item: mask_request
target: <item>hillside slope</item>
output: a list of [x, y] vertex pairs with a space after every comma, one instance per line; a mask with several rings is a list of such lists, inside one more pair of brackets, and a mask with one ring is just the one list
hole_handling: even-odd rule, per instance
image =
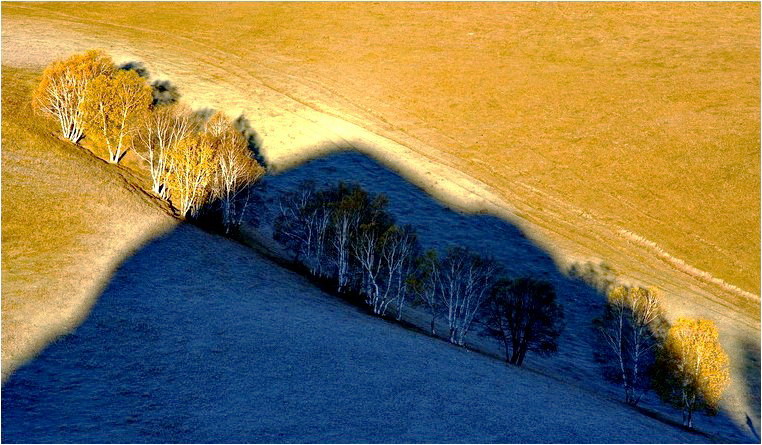
[[708, 440], [664, 424], [612, 402], [553, 380], [441, 342], [370, 316], [320, 292], [300, 276], [280, 268], [241, 245], [185, 225], [148, 244], [121, 265], [83, 326], [50, 346], [38, 358], [15, 373], [2, 389], [2, 442], [178, 442], [182, 443], [241, 442], [525, 442], [691, 442]]
[[[155, 241], [147, 241], [174, 224], [161, 207], [140, 190], [141, 178], [128, 170], [103, 163], [78, 147], [56, 141], [37, 119], [29, 119], [28, 97], [35, 73], [9, 68], [3, 70], [4, 99], [3, 316], [3, 341], [28, 354], [47, 340], [79, 323], [94, 301], [96, 305], [76, 331], [52, 343], [39, 357], [14, 373], [2, 387], [3, 442], [100, 441], [144, 442], [303, 441], [590, 442], [690, 442], [707, 440], [644, 416], [605, 396], [528, 371], [510, 368], [496, 360], [442, 343], [371, 317], [316, 290], [301, 277], [281, 269], [243, 246], [184, 225]], [[422, 200], [416, 197], [408, 214], [419, 211], [433, 218], [437, 212], [414, 206]], [[387, 179], [386, 183], [404, 198], [410, 190]], [[19, 363], [19, 356], [3, 357], [4, 370]], [[374, 178], [360, 163], [351, 168]], [[497, 219], [488, 228], [501, 233]], [[552, 263], [543, 253], [539, 262]]]
[[[424, 8], [412, 4], [393, 11], [380, 6], [306, 6], [310, 14], [296, 14], [293, 5], [256, 4], [132, 5], [100, 5], [3, 3], [3, 62], [38, 69], [53, 60], [83, 49], [102, 47], [120, 61], [143, 60], [153, 74], [179, 84], [184, 99], [196, 107], [216, 107], [234, 116], [245, 111], [264, 140], [265, 155], [281, 171], [330, 151], [354, 148], [368, 153], [453, 208], [495, 215], [519, 227], [563, 269], [577, 262], [607, 263], [627, 282], [657, 286], [662, 292], [670, 316], [698, 316], [716, 319], [733, 367], [733, 381], [724, 405], [744, 429], [749, 416], [759, 431], [759, 297], [723, 284], [719, 278], [758, 294], [759, 267], [759, 135], [758, 4], [612, 5], [445, 5]], [[447, 24], [435, 33], [421, 23]]]
[[[524, 276], [539, 277], [551, 283], [564, 310], [564, 331], [559, 340], [557, 353], [549, 357], [530, 354], [523, 366], [619, 401], [623, 390], [601, 378], [600, 364], [594, 360], [594, 340], [592, 320], [602, 315], [604, 298], [599, 291], [584, 280], [576, 279], [565, 274], [542, 247], [511, 223], [491, 215], [462, 213], [450, 209], [393, 171], [361, 153], [346, 152], [321, 157], [282, 173], [265, 177], [258, 193], [263, 203], [253, 207], [246, 220], [257, 222], [243, 227], [247, 234], [285, 258], [292, 257], [271, 239], [273, 223], [279, 212], [279, 198], [282, 193], [295, 190], [302, 181], [312, 181], [319, 185], [331, 186], [343, 181], [358, 184], [367, 191], [388, 197], [388, 210], [398, 223], [413, 226], [424, 249], [434, 248], [441, 252], [452, 246], [463, 246], [495, 259], [503, 265], [506, 274], [513, 277]], [[739, 337], [742, 341], [741, 347], [731, 350], [734, 382], [725, 397], [722, 414], [715, 417], [700, 415], [695, 424], [700, 430], [726, 436], [728, 441], [747, 440], [755, 434], [741, 420], [758, 418], [759, 382], [758, 348], [753, 337]], [[497, 357], [503, 357], [503, 347], [496, 341], [478, 335], [478, 327], [466, 338], [469, 346]], [[639, 406], [671, 418], [679, 418], [679, 413], [662, 403], [654, 393], [648, 393]], [[425, 307], [406, 307], [403, 313], [405, 320], [427, 331], [431, 318]], [[710, 315], [723, 326], [735, 325], [737, 332], [742, 332], [741, 321], [728, 312], [714, 312]], [[593, 279], [612, 279], [611, 273], [597, 268], [598, 276], [592, 275]], [[446, 322], [440, 319], [439, 334], [447, 336]]]
[[84, 150], [52, 137], [55, 126], [46, 126], [39, 118], [33, 118], [29, 102], [33, 86], [38, 81], [37, 72], [2, 66], [2, 369], [3, 381], [18, 366], [59, 335], [71, 330], [80, 323], [118, 263], [144, 242], [174, 226], [174, 220], [152, 199], [140, 192], [139, 178], [128, 170], [109, 166]]

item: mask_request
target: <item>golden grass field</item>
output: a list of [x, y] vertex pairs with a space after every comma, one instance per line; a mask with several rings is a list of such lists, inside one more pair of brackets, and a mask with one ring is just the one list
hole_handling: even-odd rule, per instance
[[319, 83], [357, 108], [453, 156], [458, 168], [497, 188], [511, 190], [518, 181], [557, 197], [596, 217], [647, 237], [678, 258], [746, 290], [759, 294], [759, 4], [736, 4], [345, 4], [319, 5], [259, 4], [139, 4], [124, 7], [117, 4], [51, 4], [23, 10], [6, 5], [6, 14], [53, 18], [60, 12], [76, 17], [93, 35], [105, 37], [113, 33], [137, 44], [160, 39], [148, 31], [154, 29], [176, 37], [165, 44], [168, 52], [187, 50], [175, 46], [185, 37], [190, 51], [220, 50], [230, 54], [229, 69], [257, 75], [260, 63]]
[[77, 326], [108, 281], [115, 267], [143, 242], [171, 227], [175, 220], [161, 210], [158, 202], [138, 192], [141, 179], [127, 169], [107, 169], [105, 163], [87, 152], [50, 136], [56, 127], [30, 117], [29, 97], [40, 73], [3, 67], [2, 130], [2, 194], [3, 198], [2, 217], [2, 370], [4, 379], [19, 365], [51, 340]]
[[[735, 367], [730, 399], [742, 421], [744, 409], [759, 405], [760, 160], [759, 3], [748, 3], [371, 4], [169, 3], [63, 3], [39, 4], [3, 2], [3, 64], [39, 70], [52, 60], [89, 48], [105, 48], [117, 61], [142, 60], [154, 75], [174, 81], [191, 106], [220, 108], [233, 116], [244, 111], [263, 138], [265, 156], [279, 170], [333, 149], [357, 145], [456, 208], [494, 213], [516, 221], [563, 266], [584, 261], [607, 262], [626, 280], [658, 286], [672, 315], [707, 316], [717, 321]], [[23, 238], [28, 222], [6, 228], [14, 191], [5, 194], [3, 216], [3, 285], [17, 277], [6, 269], [6, 256], [17, 250], [7, 239]], [[21, 123], [6, 131], [6, 85], [4, 81], [3, 126], [3, 192], [17, 182], [8, 170], [6, 135], [22, 134]], [[3, 290], [3, 323], [8, 316]], [[7, 328], [3, 330], [4, 364]]]

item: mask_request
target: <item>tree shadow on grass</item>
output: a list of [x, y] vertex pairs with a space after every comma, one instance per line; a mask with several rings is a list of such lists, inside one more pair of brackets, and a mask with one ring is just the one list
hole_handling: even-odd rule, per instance
[[[163, 79], [155, 79], [150, 83], [152, 90], [152, 105], [157, 106], [175, 104], [180, 98], [179, 88], [169, 80]], [[133, 71], [139, 76], [148, 80], [151, 78], [150, 72], [143, 62], [137, 61], [128, 61], [118, 66], [119, 70]]]
[[742, 348], [744, 355], [744, 361], [738, 366], [742, 369], [740, 373], [746, 377], [747, 399], [746, 405], [750, 408], [750, 412], [746, 413], [746, 426], [751, 434], [759, 441], [760, 437], [760, 347], [758, 339], [748, 338], [742, 344]]

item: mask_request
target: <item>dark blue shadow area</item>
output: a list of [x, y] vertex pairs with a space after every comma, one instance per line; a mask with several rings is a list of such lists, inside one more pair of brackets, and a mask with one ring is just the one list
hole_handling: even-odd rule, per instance
[[365, 314], [318, 290], [303, 278], [276, 265], [240, 245], [185, 225], [147, 245], [119, 268], [83, 326], [49, 346], [36, 360], [18, 370], [7, 382], [2, 391], [2, 442], [35, 442], [451, 442], [690, 442], [706, 440], [632, 411], [626, 407], [556, 381], [441, 342]]
[[[559, 339], [558, 353], [548, 358], [539, 357], [530, 353], [527, 357], [526, 365], [561, 377], [566, 381], [575, 382], [586, 388], [607, 393], [619, 400], [622, 396], [621, 388], [603, 381], [598, 363], [593, 360], [593, 343], [592, 320], [601, 315], [606, 297], [588, 283], [608, 278], [604, 276], [588, 276], [587, 282], [570, 276], [560, 270], [548, 253], [525, 235], [520, 228], [500, 218], [484, 214], [463, 213], [449, 208], [392, 170], [352, 147], [345, 150], [313, 160], [280, 174], [267, 176], [264, 181], [262, 204], [266, 210], [256, 206], [250, 219], [258, 219], [258, 231], [269, 237], [277, 208], [277, 200], [281, 193], [295, 189], [302, 181], [310, 180], [319, 185], [334, 185], [340, 181], [356, 183], [371, 192], [386, 195], [389, 199], [389, 209], [399, 223], [414, 225], [424, 248], [435, 248], [442, 252], [449, 246], [456, 245], [468, 247], [479, 253], [492, 256], [499, 260], [510, 277], [526, 276], [548, 280], [555, 287], [559, 301], [564, 307], [566, 329]], [[725, 436], [745, 441], [754, 440], [750, 434], [740, 431], [737, 425], [724, 413], [712, 417], [700, 416], [694, 421], [698, 429], [721, 430]], [[652, 391], [644, 397], [641, 406], [672, 419], [681, 419], [678, 411], [661, 403]], [[480, 338], [473, 332], [466, 343], [500, 356], [500, 347]]]
[[[85, 322], [71, 334], [61, 338], [9, 378], [2, 390], [2, 442], [33, 442], [270, 442], [499, 442], [503, 443], [586, 442], [706, 442], [709, 438], [681, 430], [586, 389], [581, 380], [601, 381], [591, 357], [588, 326], [604, 300], [593, 289], [558, 272], [551, 258], [509, 223], [483, 215], [466, 215], [450, 211], [404, 180], [361, 154], [345, 153], [310, 162], [295, 170], [268, 178], [264, 203], [272, 208], [275, 196], [306, 178], [327, 183], [352, 179], [369, 190], [390, 196], [390, 208], [400, 222], [416, 225], [425, 248], [459, 244], [499, 258], [510, 273], [541, 276], [554, 283], [567, 314], [567, 330], [562, 336], [559, 355], [542, 362], [566, 381], [581, 381], [573, 386], [539, 374], [509, 366], [493, 358], [453, 346], [368, 315], [321, 291], [301, 276], [279, 266], [242, 245], [184, 224], [141, 248], [118, 268]], [[269, 231], [266, 216], [260, 230]]]
[[[319, 185], [333, 185], [340, 181], [359, 183], [364, 189], [376, 193], [382, 193], [389, 197], [389, 209], [399, 223], [414, 225], [424, 248], [435, 248], [442, 252], [449, 246], [458, 245], [468, 247], [481, 254], [494, 256], [505, 268], [509, 276], [528, 276], [548, 280], [555, 286], [559, 300], [564, 306], [567, 328], [560, 340], [560, 355], [551, 360], [564, 372], [565, 377], [583, 381], [592, 378], [599, 379], [598, 368], [592, 363], [591, 340], [591, 320], [602, 312], [604, 298], [597, 291], [579, 280], [571, 279], [559, 270], [552, 258], [514, 225], [494, 216], [479, 214], [469, 214], [453, 211], [396, 173], [367, 156], [355, 151], [347, 151], [313, 160], [287, 172], [265, 177], [265, 203], [267, 211], [259, 230], [268, 235], [277, 207], [277, 198], [282, 192], [295, 189], [303, 180], [313, 180]], [[529, 354], [526, 361], [531, 362], [537, 358]], [[254, 208], [255, 214], [262, 215], [261, 208]]]

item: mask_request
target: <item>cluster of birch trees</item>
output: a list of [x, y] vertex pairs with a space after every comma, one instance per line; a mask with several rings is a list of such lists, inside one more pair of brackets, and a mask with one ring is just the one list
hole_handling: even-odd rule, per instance
[[[99, 51], [88, 51], [53, 63], [47, 67], [33, 97], [33, 108], [58, 120], [62, 137], [74, 144], [85, 138], [97, 152], [107, 153], [108, 161], [117, 165], [131, 149], [145, 162], [149, 171], [153, 190], [157, 195], [171, 203], [183, 217], [197, 217], [202, 210], [217, 212], [226, 231], [240, 223], [248, 197], [249, 186], [264, 174], [264, 168], [255, 158], [249, 147], [248, 135], [243, 134], [221, 111], [207, 117], [174, 100], [162, 100], [161, 91], [155, 91], [140, 70], [118, 68], [106, 53]], [[247, 200], [239, 199], [245, 190]]]
[[[424, 304], [431, 314], [431, 333], [435, 335], [439, 318], [446, 322], [449, 342], [462, 346], [475, 323], [504, 344], [506, 360], [520, 367], [528, 350], [543, 354], [555, 352], [563, 325], [563, 312], [550, 283], [529, 278], [506, 279], [498, 262], [462, 247], [452, 247], [443, 252], [422, 249], [414, 227], [398, 225], [387, 209], [387, 198], [348, 184], [319, 188], [310, 181], [280, 197], [273, 235], [311, 275], [334, 282], [338, 293], [360, 296], [375, 315], [386, 316], [391, 310], [399, 321], [407, 303]], [[33, 96], [34, 109], [57, 120], [62, 138], [77, 144], [84, 138], [117, 165], [131, 149], [147, 165], [154, 193], [172, 204], [183, 217], [196, 217], [203, 211], [217, 212], [226, 231], [240, 224], [249, 198], [249, 188], [266, 171], [250, 148], [251, 136], [243, 116], [234, 122], [222, 113], [198, 113], [167, 95], [165, 83], [151, 85], [138, 69], [121, 69], [102, 51], [88, 51], [48, 65]], [[603, 316], [595, 320], [598, 341], [596, 352], [606, 378], [623, 386], [626, 403], [636, 405], [651, 386], [661, 397], [682, 408], [684, 424], [691, 426], [694, 411], [701, 409], [715, 410], [729, 380], [729, 359], [719, 343], [717, 327], [710, 320], [680, 319], [671, 327], [667, 324], [654, 289], [612, 286], [609, 279], [594, 284], [598, 290], [607, 291], [608, 299]]]
[[407, 285], [407, 279], [414, 267], [420, 247], [415, 231], [411, 226], [398, 226], [386, 209], [387, 201], [385, 197], [368, 193], [358, 186], [341, 183], [334, 187], [318, 189], [313, 182], [304, 182], [296, 190], [282, 194], [279, 202], [274, 227], [274, 238], [292, 252], [296, 261], [304, 265], [312, 276], [335, 280], [337, 292], [345, 294], [363, 294], [365, 302], [376, 315], [386, 315], [391, 308], [395, 308], [397, 320], [401, 318], [403, 308], [410, 294]]
[[636, 406], [649, 389], [654, 389], [663, 400], [681, 409], [685, 426], [692, 427], [694, 413], [699, 410], [705, 410], [710, 413], [716, 412], [722, 395], [729, 382], [729, 359], [719, 342], [719, 332], [713, 321], [702, 319], [679, 318], [674, 325], [670, 326], [661, 307], [657, 291], [652, 288], [620, 286], [609, 286], [607, 293], [608, 299], [603, 316], [594, 321], [598, 340], [595, 354], [602, 367], [603, 374], [606, 379], [623, 387], [625, 403]]
[[[434, 250], [423, 251], [414, 227], [397, 225], [386, 207], [388, 203], [384, 196], [369, 193], [358, 186], [341, 183], [335, 186], [319, 188], [310, 181], [300, 184], [295, 190], [284, 193], [279, 199], [273, 235], [311, 275], [334, 282], [338, 293], [359, 296], [374, 314], [383, 316], [393, 309], [396, 320], [400, 320], [406, 305], [415, 302], [426, 306], [431, 315], [431, 333], [436, 336], [437, 320], [442, 319], [447, 325], [449, 342], [464, 346], [466, 336], [476, 324], [490, 326], [503, 322], [503, 329], [487, 329], [497, 337], [507, 336], [510, 345], [515, 347], [515, 355], [522, 358], [528, 349], [550, 352], [560, 331], [563, 316], [551, 286], [543, 282], [531, 281], [529, 286], [506, 289], [496, 285], [511, 281], [501, 277], [502, 269], [499, 263], [463, 247], [451, 247], [441, 254]], [[519, 366], [522, 360], [512, 360]], [[538, 317], [538, 312], [547, 316]]]
[[[463, 247], [453, 246], [443, 252], [422, 249], [414, 227], [397, 225], [388, 208], [386, 196], [369, 193], [357, 185], [341, 183], [334, 186], [318, 187], [308, 180], [279, 198], [272, 234], [310, 274], [333, 283], [339, 293], [360, 298], [374, 314], [385, 316], [392, 310], [396, 319], [401, 320], [405, 306], [412, 303], [425, 306], [431, 315], [430, 330], [435, 336], [440, 320], [447, 325], [446, 337], [453, 344], [464, 346], [467, 334], [477, 327], [482, 334], [494, 337], [503, 345], [507, 362], [521, 367], [529, 350], [544, 356], [557, 352], [559, 337], [564, 327], [564, 313], [551, 283], [528, 277], [506, 278], [499, 262]], [[685, 425], [691, 426], [694, 412], [700, 409], [715, 410], [729, 379], [728, 358], [719, 343], [716, 326], [709, 320], [681, 319], [671, 328], [666, 321], [656, 291], [650, 288], [615, 286], [613, 279], [596, 280], [596, 289], [607, 294], [604, 315], [594, 321], [597, 340], [595, 352], [606, 379], [623, 386], [625, 403], [637, 405], [647, 390], [653, 388], [665, 400], [681, 408]]]

